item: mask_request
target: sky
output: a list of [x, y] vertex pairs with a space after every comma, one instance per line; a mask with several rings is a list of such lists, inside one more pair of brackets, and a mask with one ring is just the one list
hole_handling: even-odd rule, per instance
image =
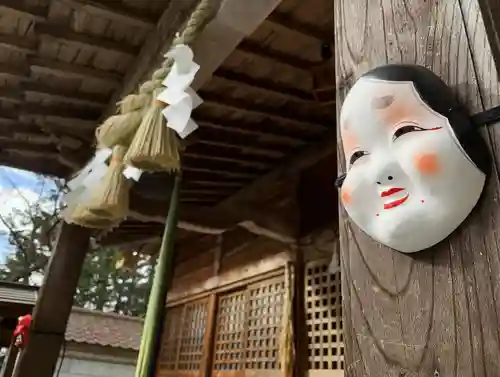
[[[38, 175], [27, 171], [1, 166], [0, 167], [0, 214], [5, 217], [10, 215], [14, 209], [22, 209], [27, 207], [28, 203], [33, 203], [37, 201], [39, 196], [39, 186]], [[6, 257], [11, 251], [10, 245], [8, 244], [6, 235], [2, 234], [6, 229], [0, 220], [0, 263], [4, 263]], [[47, 190], [54, 186], [47, 185]]]

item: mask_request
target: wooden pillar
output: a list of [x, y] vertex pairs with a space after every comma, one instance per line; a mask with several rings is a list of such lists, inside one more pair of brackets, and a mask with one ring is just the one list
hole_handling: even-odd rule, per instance
[[68, 319], [72, 308], [74, 295], [85, 257], [89, 247], [90, 230], [74, 225], [63, 223], [60, 229], [58, 239], [49, 262], [33, 314], [33, 320], [31, 325], [29, 341], [26, 347], [22, 352], [14, 373], [14, 377], [52, 377], [59, 357]]
[[[342, 207], [340, 217], [345, 342], [346, 346], [346, 376], [378, 376], [382, 377], [423, 376], [451, 377], [498, 376], [500, 371], [500, 212], [498, 168], [500, 161], [500, 123], [483, 129], [482, 133], [493, 153], [494, 169], [478, 206], [471, 215], [447, 240], [429, 250], [410, 255], [405, 255], [381, 246], [370, 239], [348, 220]], [[414, 63], [426, 66], [442, 77], [456, 92], [462, 102], [473, 113], [499, 105], [499, 89], [497, 73], [477, 0], [417, 0], [395, 1], [337, 0], [335, 4], [335, 24], [337, 88], [343, 84], [352, 85], [354, 76], [376, 66], [392, 62]], [[343, 150], [339, 143], [339, 170], [344, 172]], [[339, 106], [346, 93], [339, 93]]]
[[13, 375], [14, 367], [15, 367], [17, 358], [19, 354], [19, 349], [12, 344], [9, 348], [0, 372], [0, 377], [10, 377]]

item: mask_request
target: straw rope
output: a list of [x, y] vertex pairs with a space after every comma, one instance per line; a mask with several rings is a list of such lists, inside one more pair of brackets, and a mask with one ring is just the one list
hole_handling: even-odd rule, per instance
[[[141, 121], [150, 105], [154, 96], [155, 90], [161, 87], [163, 80], [167, 77], [170, 72], [173, 62], [172, 58], [166, 58], [162, 63], [160, 68], [154, 71], [150, 79], [141, 85], [137, 94], [129, 94], [118, 103], [119, 107], [119, 114], [110, 117], [97, 129], [96, 136], [99, 145], [107, 147], [112, 147], [117, 144], [129, 145], [133, 136], [139, 128]], [[172, 47], [183, 44], [191, 45], [201, 33], [205, 27], [215, 16], [220, 6], [221, 0], [201, 0], [188, 21], [182, 33], [175, 38], [172, 44]]]

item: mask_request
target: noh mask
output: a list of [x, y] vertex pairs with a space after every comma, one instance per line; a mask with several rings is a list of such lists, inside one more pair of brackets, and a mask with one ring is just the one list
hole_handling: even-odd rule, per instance
[[341, 200], [349, 216], [357, 226], [378, 242], [404, 253], [416, 252], [430, 247], [443, 240], [463, 222], [475, 206], [482, 192], [490, 165], [488, 149], [468, 115], [458, 103], [448, 86], [435, 74], [423, 67], [408, 65], [389, 65], [374, 69], [361, 77], [353, 86], [343, 104], [340, 117], [340, 132], [348, 171], [336, 181], [341, 188]]

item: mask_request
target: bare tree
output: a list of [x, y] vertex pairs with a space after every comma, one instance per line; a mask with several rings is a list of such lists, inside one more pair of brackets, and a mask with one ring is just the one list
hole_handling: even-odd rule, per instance
[[29, 200], [24, 193], [5, 173], [4, 179], [9, 182], [13, 191], [22, 203], [21, 208], [14, 208], [10, 214], [0, 214], [0, 222], [6, 230], [3, 232], [13, 249], [13, 253], [7, 256], [5, 266], [0, 272], [0, 277], [7, 281], [30, 283], [30, 279], [34, 273], [42, 273], [47, 263], [52, 250], [56, 227], [59, 221], [59, 213], [61, 206], [61, 198], [63, 185], [60, 181], [39, 177], [34, 190], [37, 200]]

